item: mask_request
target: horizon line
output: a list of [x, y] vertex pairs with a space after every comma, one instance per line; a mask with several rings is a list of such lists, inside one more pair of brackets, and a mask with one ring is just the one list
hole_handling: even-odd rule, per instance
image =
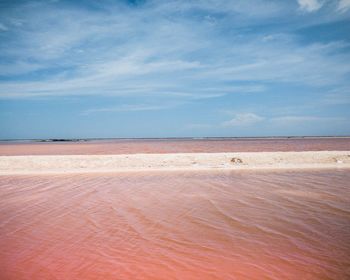
[[44, 143], [61, 142], [72, 142], [102, 140], [163, 140], [171, 140], [175, 139], [182, 140], [180, 139], [187, 140], [199, 140], [222, 139], [281, 139], [285, 139], [292, 138], [296, 139], [313, 138], [350, 138], [350, 135], [320, 135], [312, 136], [308, 135], [300, 136], [295, 136], [292, 135], [288, 136], [208, 136], [210, 137], [205, 136], [191, 137], [192, 136], [184, 137], [105, 137], [97, 138], [93, 137], [81, 138], [28, 138], [6, 139], [0, 139], [0, 142], [31, 141], [35, 142], [35, 141]]

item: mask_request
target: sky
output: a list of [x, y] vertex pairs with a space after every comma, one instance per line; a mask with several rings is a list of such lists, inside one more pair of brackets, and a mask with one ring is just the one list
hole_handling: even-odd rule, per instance
[[91, 1], [38, 0], [34, 1], [0, 0], [0, 139], [174, 137], [229, 137], [350, 135], [350, 0], [177, 0]]

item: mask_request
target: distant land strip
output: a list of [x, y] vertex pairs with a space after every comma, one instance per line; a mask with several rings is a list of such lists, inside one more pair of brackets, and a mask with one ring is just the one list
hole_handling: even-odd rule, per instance
[[0, 139], [0, 142], [15, 142], [38, 142], [42, 143], [59, 142], [79, 142], [102, 141], [123, 141], [127, 140], [132, 141], [144, 141], [151, 140], [149, 141], [158, 140], [186, 140], [190, 141], [195, 140], [214, 140], [212, 141], [221, 140], [257, 140], [261, 139], [265, 140], [272, 139], [276, 140], [283, 139], [346, 139], [350, 138], [350, 135], [346, 135], [334, 136], [331, 135], [327, 136], [268, 136], [234, 137], [159, 137], [137, 137], [131, 138], [127, 137], [111, 138], [60, 138], [38, 139]]

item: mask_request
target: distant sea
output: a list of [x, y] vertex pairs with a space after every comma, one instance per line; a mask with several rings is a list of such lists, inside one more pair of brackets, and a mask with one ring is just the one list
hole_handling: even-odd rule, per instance
[[94, 154], [123, 154], [146, 153], [188, 153], [243, 152], [276, 151], [311, 151], [334, 150], [350, 150], [350, 137], [269, 137], [267, 138], [175, 138], [129, 139], [125, 138], [113, 139], [53, 139], [31, 140], [14, 140], [0, 141], [0, 155], [70, 155], [79, 154], [83, 155]]

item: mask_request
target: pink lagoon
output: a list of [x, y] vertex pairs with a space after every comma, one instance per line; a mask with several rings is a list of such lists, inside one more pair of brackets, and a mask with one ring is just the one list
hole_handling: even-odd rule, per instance
[[[350, 278], [350, 176], [349, 169], [340, 167], [332, 169], [235, 170], [151, 171], [78, 174], [60, 174], [0, 175], [0, 246], [0, 274], [5, 280], [45, 279], [345, 279]], [[214, 140], [214, 145], [206, 146], [209, 140], [173, 141], [133, 141], [130, 150], [126, 150], [127, 142], [105, 142], [57, 144], [49, 143], [6, 144], [0, 146], [1, 154], [20, 154], [15, 148], [32, 147], [35, 154], [56, 154], [60, 148], [70, 154], [120, 152], [129, 153], [146, 146], [153, 152], [187, 152], [189, 148], [208, 152], [227, 151], [257, 150], [259, 146], [268, 151], [293, 149], [295, 142], [301, 141], [309, 150], [322, 150], [332, 147], [349, 150], [349, 139], [282, 140], [224, 141]]]

